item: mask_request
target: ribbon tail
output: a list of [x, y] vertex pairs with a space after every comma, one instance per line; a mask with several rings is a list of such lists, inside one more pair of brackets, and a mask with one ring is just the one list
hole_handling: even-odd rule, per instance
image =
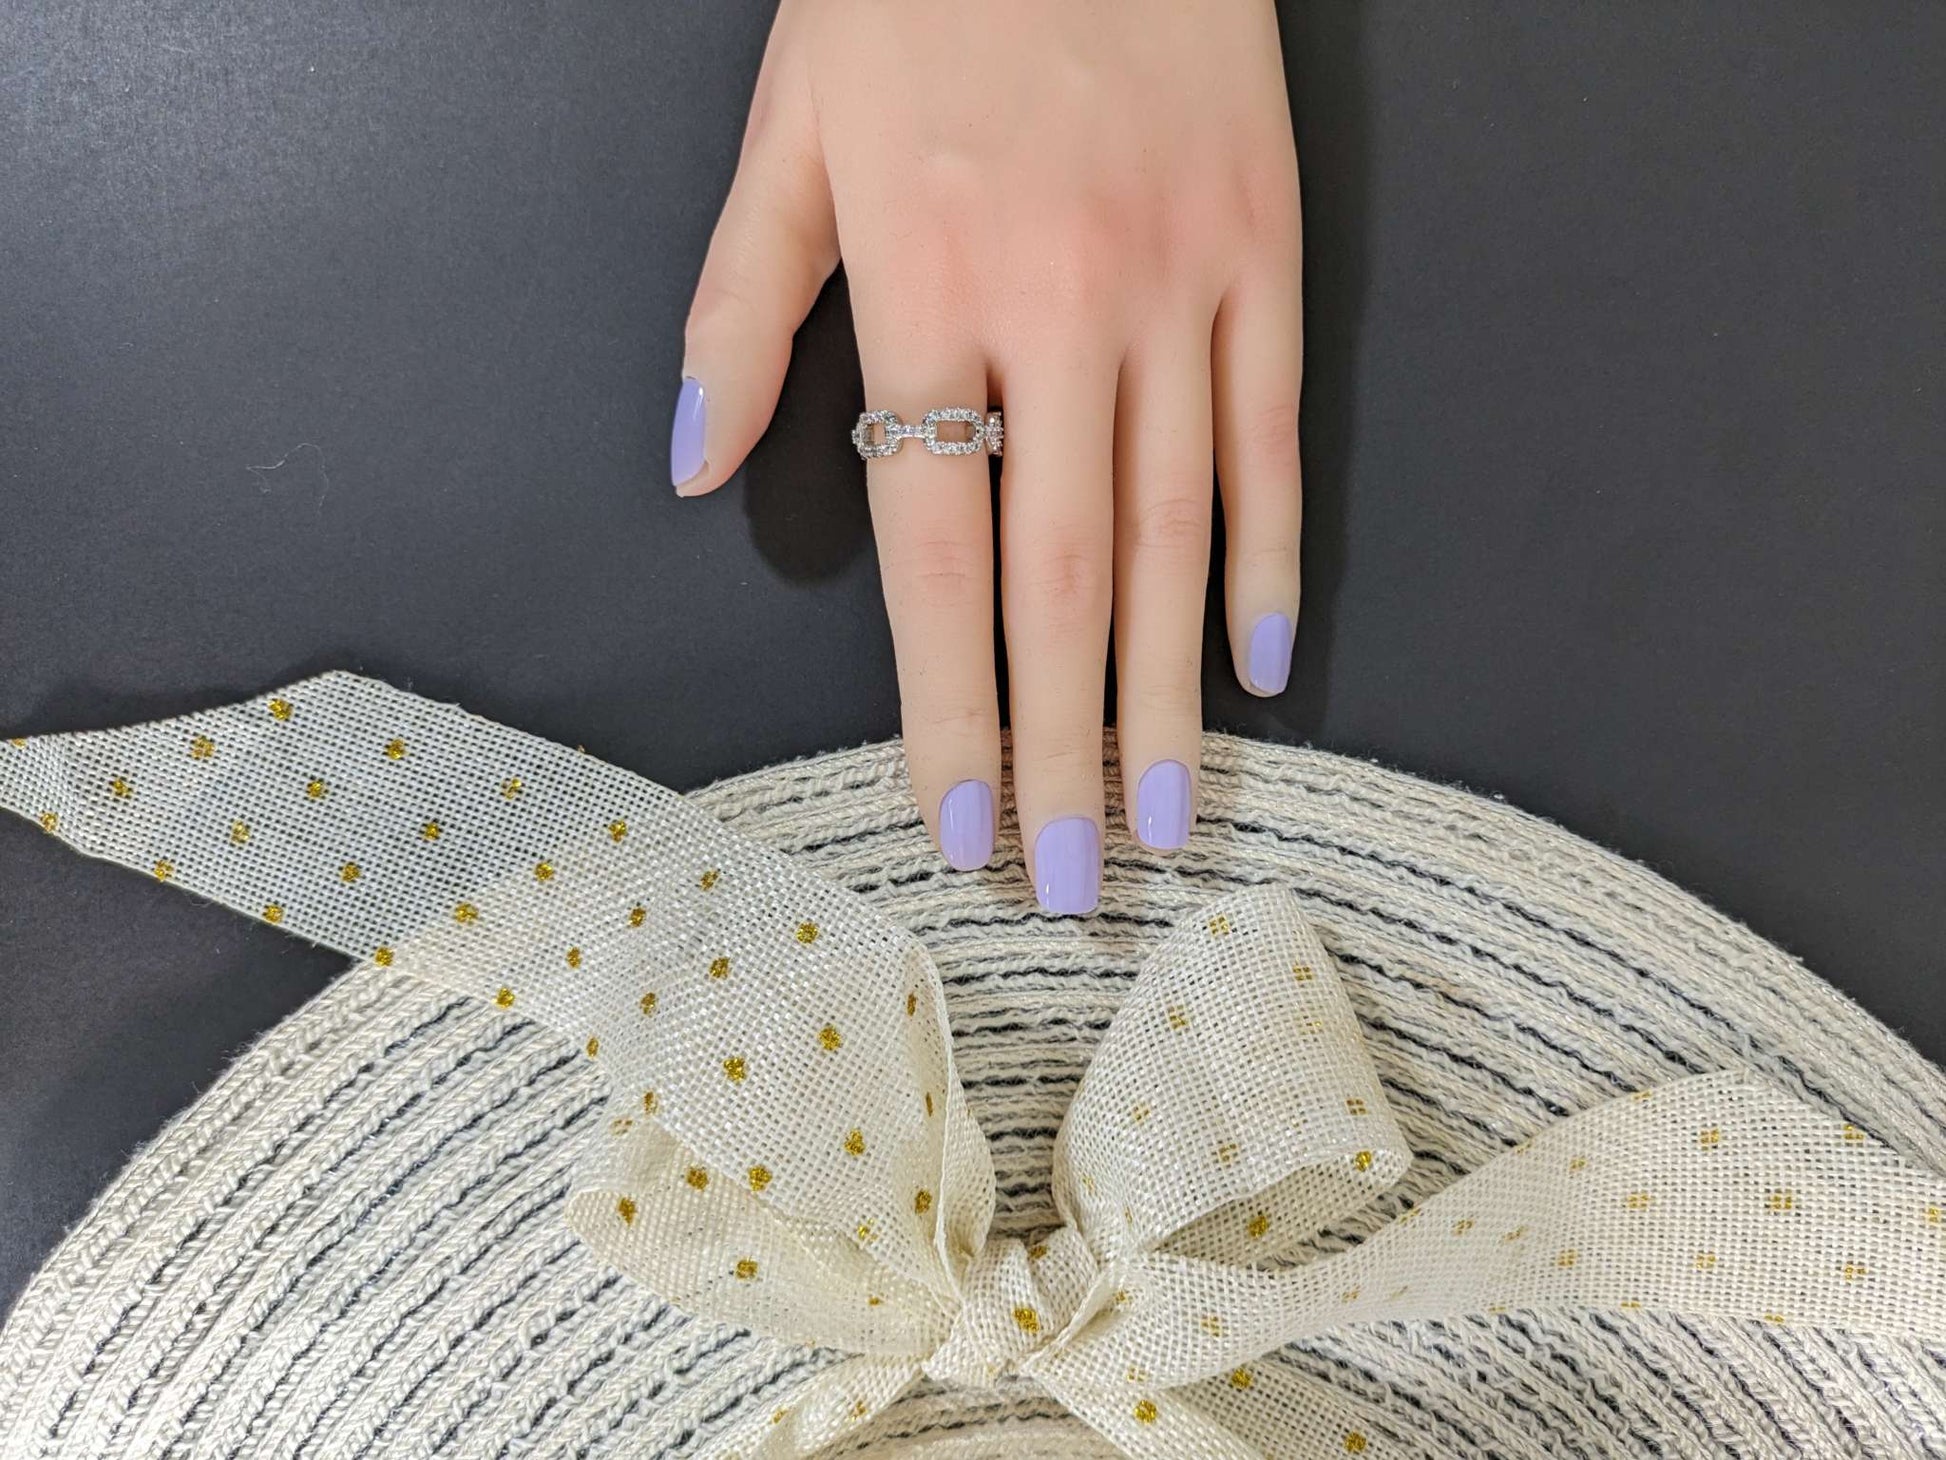
[[862, 1439], [868, 1422], [900, 1396], [921, 1375], [919, 1365], [906, 1361], [857, 1358], [829, 1366], [774, 1407], [747, 1406], [752, 1410], [723, 1432], [708, 1439], [697, 1452], [697, 1460], [812, 1460], [830, 1447]]

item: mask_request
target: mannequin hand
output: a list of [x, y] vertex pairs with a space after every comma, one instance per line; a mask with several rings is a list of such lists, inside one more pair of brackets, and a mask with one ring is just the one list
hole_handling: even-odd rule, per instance
[[[1054, 913], [1091, 911], [1101, 880], [1103, 676], [1113, 624], [1124, 798], [1135, 835], [1154, 848], [1182, 846], [1193, 819], [1201, 728], [1200, 659], [1215, 465], [1227, 524], [1226, 605], [1234, 672], [1260, 695], [1284, 689], [1299, 595], [1300, 228], [1297, 171], [1274, 12], [1268, 0], [981, 0], [782, 0], [755, 91], [743, 153], [693, 301], [671, 456], [679, 494], [706, 494], [730, 477], [770, 422], [794, 333], [841, 256], [847, 268], [867, 404], [915, 422], [934, 406], [1005, 407], [1006, 435], [999, 503], [1000, 597], [1009, 665], [1015, 801], [1038, 897]], [[911, 443], [867, 468], [867, 485], [897, 659], [910, 778], [922, 812], [954, 867], [982, 866], [991, 854], [1001, 758], [993, 643], [994, 533], [986, 456], [938, 457]]]

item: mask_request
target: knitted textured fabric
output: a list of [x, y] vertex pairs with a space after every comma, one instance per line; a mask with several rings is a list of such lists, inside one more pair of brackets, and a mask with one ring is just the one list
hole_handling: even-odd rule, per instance
[[[1102, 1250], [1175, 1205], [1149, 1246], [1214, 1257], [1272, 1245], [1304, 1275], [1384, 1268], [1413, 1209], [1461, 1239], [1477, 1224], [1497, 1236], [1339, 1294], [1359, 1321], [1277, 1326], [1288, 1342], [1198, 1403], [1255, 1407], [1235, 1425], [1268, 1454], [1927, 1454], [1946, 1444], [1938, 1314], [1942, 1186], [1879, 1150], [1939, 1170], [1946, 1092], [1936, 1071], [1789, 960], [1641, 871], [1505, 808], [1332, 757], [1211, 738], [1204, 752], [1204, 821], [1189, 852], [1164, 860], [1112, 839], [1101, 916], [1083, 924], [1042, 918], [1008, 866], [972, 879], [941, 872], [910, 811], [895, 749], [878, 747], [732, 781], [694, 799], [789, 858], [737, 854], [693, 807], [610, 769], [386, 690], [336, 676], [136, 740], [54, 737], [0, 756], [0, 800], [97, 850], [369, 959], [271, 1035], [131, 1166], [30, 1287], [0, 1340], [0, 1439], [6, 1454], [720, 1453], [846, 1374], [843, 1357], [682, 1316], [689, 1311], [865, 1353], [929, 1353], [941, 1340], [926, 1233], [977, 1229], [994, 1200], [993, 1239], [1042, 1255], [1065, 1214]], [[842, 1434], [846, 1450], [1095, 1454], [1103, 1446], [1036, 1382], [1000, 1369], [1039, 1309], [999, 1302], [1000, 1327], [926, 1370], [992, 1384], [909, 1387], [911, 1365]], [[1203, 1028], [1233, 1011], [1364, 1030], [1356, 1064], [1298, 1053], [1267, 1083], [1198, 1054], [1172, 1069], [1170, 1035], [1128, 1054], [1149, 1004], [1156, 1030]], [[1339, 1164], [1264, 1173], [1250, 1135], [1215, 1118], [1232, 1105], [1316, 1109]], [[1829, 1150], [1792, 1185], [1740, 1154], [1781, 1132], [1720, 1102], [1732, 1087], [1830, 1128]], [[1653, 1086], [1670, 1092], [1667, 1157], [1607, 1172], [1632, 1137], [1552, 1148], [1591, 1120], [1645, 1121], [1614, 1095]], [[1737, 1161], [1769, 1215], [1677, 1248], [1730, 1190], [1681, 1175], [1697, 1149]], [[1214, 1376], [1236, 1337], [1212, 1314], [1135, 1357]], [[1115, 1401], [1147, 1454], [1240, 1453], [1167, 1437], [1186, 1405]], [[1604, 1193], [1591, 1226], [1521, 1190], [1549, 1162]], [[1118, 1155], [1146, 1149], [1209, 1167], [1108, 1200]], [[1789, 1314], [1655, 1299], [1744, 1286]], [[1328, 951], [1352, 998], [1299, 1007]], [[1530, 1221], [1581, 1237], [1521, 1262]], [[1843, 1215], [1854, 1171], [1892, 1184]], [[991, 1145], [990, 1169], [967, 1155], [968, 1114]], [[1156, 1308], [1137, 1268], [1129, 1327]], [[336, 728], [332, 746], [305, 745], [307, 714]], [[1091, 1077], [1081, 1079], [1112, 1014], [1127, 1005]], [[859, 1065], [904, 1031], [909, 1057]], [[569, 1195], [608, 1168], [607, 1195]], [[1041, 1375], [1065, 1395], [1076, 1369]]]

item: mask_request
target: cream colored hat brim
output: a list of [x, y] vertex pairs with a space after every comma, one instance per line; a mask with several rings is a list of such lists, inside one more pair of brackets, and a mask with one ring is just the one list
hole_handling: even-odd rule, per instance
[[[678, 1455], [751, 1405], [774, 1404], [832, 1358], [691, 1321], [595, 1262], [559, 1217], [583, 1149], [607, 1123], [597, 1076], [573, 1049], [518, 1015], [366, 966], [281, 1024], [131, 1163], [35, 1278], [0, 1335], [0, 1456]], [[912, 810], [896, 743], [784, 766], [715, 786], [694, 798], [730, 824], [866, 897], [930, 948], [946, 985], [961, 1076], [996, 1163], [999, 1231], [1027, 1235], [1055, 1223], [1047, 1182], [1053, 1136], [1082, 1069], [1146, 953], [1178, 918], [1230, 887], [1269, 880], [1290, 886], [1340, 964], [1387, 1092], [1416, 1154], [1405, 1190], [1422, 1198], [1559, 1118], [1626, 1091], [1703, 1070], [1749, 1068], [1933, 1169], [1946, 1169], [1946, 1081], [1901, 1040], [1782, 953], [1644, 870], [1506, 806], [1332, 755], [1210, 736], [1204, 747], [1201, 820], [1189, 850], [1163, 858], [1111, 831], [1100, 915], [1082, 921], [1043, 917], [1025, 886], [1011, 827], [987, 875], [945, 872]], [[1928, 1347], [1736, 1324], [1593, 1313], [1566, 1320], [1516, 1312], [1477, 1322], [1375, 1328], [1287, 1351], [1289, 1362], [1353, 1394], [1381, 1420], [1371, 1455], [1919, 1455], [1946, 1447], [1946, 1368]], [[939, 1455], [1082, 1456], [1108, 1452], [1030, 1383], [982, 1393], [920, 1389], [879, 1420], [868, 1450]]]

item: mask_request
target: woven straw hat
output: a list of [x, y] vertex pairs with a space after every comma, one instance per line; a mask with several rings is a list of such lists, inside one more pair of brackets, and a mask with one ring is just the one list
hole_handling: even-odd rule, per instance
[[[413, 976], [389, 951], [360, 965], [263, 1039], [130, 1164], [34, 1279], [0, 1334], [0, 1455], [33, 1456], [676, 1456], [703, 1452], [754, 1414], [781, 1407], [839, 1357], [692, 1317], [604, 1263], [564, 1220], [572, 1191], [621, 1117], [598, 1062], [514, 1003], [465, 996]], [[996, 1236], [1031, 1240], [1060, 1223], [1049, 1183], [1062, 1116], [1145, 958], [1181, 923], [1233, 888], [1288, 887], [1334, 961], [1412, 1160], [1384, 1210], [1328, 1228], [1313, 1250], [1331, 1253], [1569, 1117], [1626, 1093], [1713, 1071], [1745, 1071], [1930, 1172], [1946, 1170], [1946, 1080], [1897, 1037], [1775, 948], [1644, 870], [1505, 805], [1338, 756], [1210, 736], [1203, 747], [1201, 819], [1187, 851], [1160, 857], [1126, 840], [1113, 805], [1100, 914], [1084, 921], [1043, 917], [1027, 892], [1012, 827], [987, 874], [945, 872], [914, 813], [896, 743], [789, 764], [720, 784], [689, 798], [734, 830], [865, 901], [921, 941], [939, 971], [965, 1103], [993, 1151]], [[1362, 1416], [1321, 1442], [1293, 1415], [1304, 1453], [1462, 1456], [1906, 1456], [1946, 1452], [1946, 1342], [1662, 1312], [1515, 1308], [1453, 1320], [1359, 1323], [1293, 1344], [1273, 1357]], [[840, 1454], [1079, 1456], [1116, 1453], [1036, 1381], [1008, 1373], [986, 1388], [922, 1382], [859, 1427]], [[51, 781], [8, 772], [0, 750], [0, 802], [27, 813]]]

